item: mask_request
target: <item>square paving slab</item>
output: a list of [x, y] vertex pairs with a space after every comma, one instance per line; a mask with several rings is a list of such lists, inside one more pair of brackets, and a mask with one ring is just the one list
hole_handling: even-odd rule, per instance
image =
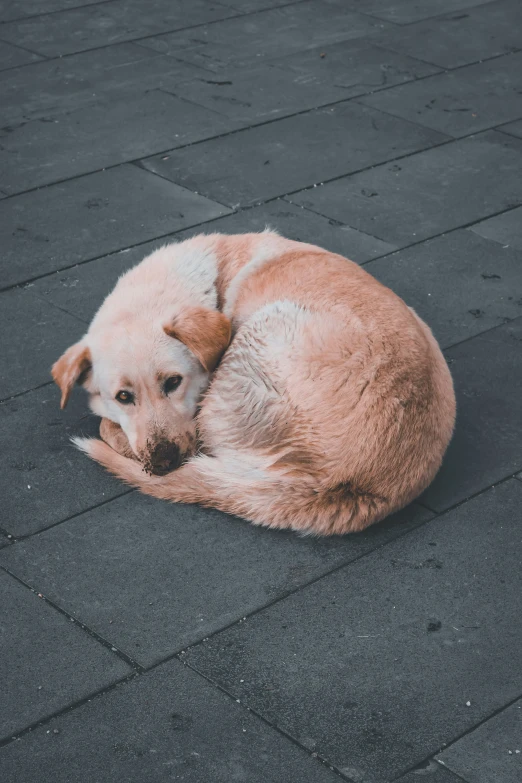
[[85, 6], [98, 3], [100, 0], [0, 0], [0, 21], [6, 21], [18, 19], [59, 11], [65, 10], [79, 6]]
[[139, 0], [112, 0], [108, 2], [97, 3], [91, 7], [73, 8], [62, 12], [45, 14], [20, 21], [7, 22], [2, 28], [2, 39], [49, 57], [55, 57], [96, 48], [162, 32], [184, 28], [237, 14], [235, 10], [220, 4], [203, 0], [157, 0], [152, 4], [144, 3]]
[[32, 724], [122, 678], [131, 672], [130, 667], [78, 626], [4, 571], [0, 569], [0, 586], [2, 598], [0, 609], [0, 641], [2, 649], [2, 708], [0, 716], [0, 740], [6, 739]]
[[25, 50], [2, 41], [0, 41], [0, 71], [12, 68], [41, 60], [42, 58], [35, 53]]
[[129, 783], [170, 783], [178, 780], [187, 783], [247, 781], [253, 783], [338, 783], [339, 777], [311, 755], [286, 740], [287, 739], [175, 660], [149, 673], [117, 687], [103, 697], [87, 703], [0, 750], [0, 760], [4, 783], [40, 783], [44, 780], [56, 783], [113, 783], [117, 779]]
[[317, 48], [278, 58], [272, 61], [273, 65], [300, 74], [302, 78], [312, 77], [333, 83], [346, 91], [345, 98], [362, 93], [369, 93], [430, 75], [438, 71], [437, 67], [420, 60], [381, 47], [380, 43], [383, 33], [374, 36]]
[[499, 243], [505, 248], [515, 248], [520, 251], [522, 248], [522, 207], [519, 207], [481, 222], [471, 227], [472, 231], [481, 236]]
[[504, 783], [518, 783], [522, 778], [522, 701], [519, 700], [458, 741], [438, 756], [439, 761], [471, 783], [490, 783], [495, 780]]
[[469, 230], [459, 230], [413, 246], [365, 265], [367, 271], [393, 290], [428, 323], [442, 347], [445, 348], [522, 315], [522, 251], [484, 239]]
[[314, 49], [265, 63], [257, 64], [244, 69], [230, 68], [213, 75], [199, 72], [191, 82], [171, 87], [175, 94], [219, 112], [229, 117], [247, 122], [287, 115], [309, 108], [313, 108], [377, 90], [393, 84], [402, 83], [437, 72], [438, 68], [371, 45], [364, 39]]
[[144, 39], [140, 44], [213, 70], [219, 69], [231, 63], [246, 62], [257, 62], [262, 59], [271, 59], [312, 48], [357, 38], [385, 29], [387, 25], [380, 20], [357, 12], [344, 0], [305, 0], [305, 2], [290, 3], [283, 7], [269, 9], [260, 13], [229, 19], [213, 24], [157, 37]]
[[167, 82], [171, 87], [179, 81], [186, 81], [199, 69], [132, 43], [124, 43], [40, 63], [38, 67], [15, 68], [9, 72], [9, 77], [0, 81], [0, 98], [2, 125], [15, 126], [22, 122], [38, 118], [55, 119], [58, 114], [69, 113], [88, 105], [96, 103], [110, 95], [120, 99], [124, 96], [135, 101], [140, 90], [161, 88]]
[[519, 611], [511, 597], [520, 590], [519, 553], [522, 533], [519, 525], [522, 485], [512, 479], [371, 555], [323, 579], [183, 654], [183, 659], [308, 748], [324, 756], [351, 780], [375, 783], [391, 780], [439, 749], [454, 736], [469, 729], [520, 692], [522, 685], [522, 653], [518, 639]]
[[458, 777], [444, 767], [440, 763], [430, 760], [418, 768], [396, 779], [396, 783], [423, 783], [426, 781], [430, 783], [462, 783], [462, 778]]
[[435, 510], [440, 511], [519, 471], [522, 466], [522, 407], [519, 402], [522, 397], [522, 363], [520, 359], [522, 347], [522, 316], [513, 321], [462, 343], [445, 352], [454, 379], [457, 397], [457, 422], [455, 434], [438, 476], [422, 497], [423, 502]]
[[508, 53], [521, 48], [520, 31], [522, 23], [522, 7], [518, 0], [502, 0], [470, 8], [465, 11], [451, 9], [451, 13], [437, 18], [436, 23], [431, 19], [384, 32], [374, 41], [380, 45], [438, 65], [444, 68], [454, 68]]
[[25, 541], [3, 550], [1, 562], [31, 585], [143, 665], [149, 666], [311, 581], [325, 573], [370, 551], [429, 518], [431, 514], [415, 504], [382, 526], [355, 537], [323, 539], [300, 538], [293, 534], [265, 530], [212, 510], [151, 500], [134, 492]]
[[499, 129], [502, 132], [504, 132], [519, 138], [522, 138], [522, 120], [521, 120], [510, 123], [500, 126]]
[[0, 329], [3, 337], [0, 343], [0, 366], [9, 368], [9, 372], [0, 374], [0, 400], [50, 382], [50, 366], [68, 346], [81, 337], [86, 327], [76, 318], [39, 299], [29, 291], [15, 290], [0, 293]]
[[193, 106], [188, 112], [186, 102], [159, 90], [155, 90], [136, 98], [110, 100], [53, 118], [48, 117], [46, 122], [35, 120], [0, 133], [0, 139], [3, 148], [0, 152], [0, 176], [3, 188], [9, 193], [17, 193], [135, 159], [176, 146], [192, 143], [232, 129], [232, 122], [203, 107]]
[[483, 4], [489, 0], [396, 0], [351, 0], [352, 4], [367, 13], [394, 23], [406, 25], [424, 18], [435, 17], [446, 12], [469, 8]]
[[88, 412], [85, 393], [80, 390], [73, 392], [65, 412], [59, 409], [60, 392], [56, 386], [51, 384], [0, 404], [0, 425], [3, 466], [0, 472], [0, 496], [2, 500], [2, 527], [15, 536], [28, 535], [128, 491], [125, 486], [111, 477], [72, 446], [70, 439], [73, 435], [97, 436], [100, 420]]
[[230, 7], [235, 8], [243, 13], [257, 11], [288, 5], [288, 0], [227, 0], [226, 4]]
[[508, 209], [522, 201], [522, 142], [491, 130], [470, 138], [449, 143], [393, 162], [385, 164], [292, 196], [292, 202], [300, 204], [399, 246], [412, 244], [453, 228], [457, 228]]
[[377, 94], [360, 98], [363, 103], [455, 137], [466, 136], [519, 118], [522, 114], [522, 52], [513, 54], [424, 79], [418, 82], [398, 86]]
[[289, 193], [333, 177], [382, 162], [444, 141], [448, 137], [362, 106], [347, 102], [330, 107], [256, 127], [142, 161], [146, 168], [183, 186], [228, 205], [246, 205]]
[[0, 265], [1, 287], [26, 281], [52, 271], [69, 267], [79, 262], [115, 251], [227, 213], [228, 209], [151, 174], [136, 166], [128, 164], [3, 200], [0, 204], [0, 221], [10, 229], [4, 236]]

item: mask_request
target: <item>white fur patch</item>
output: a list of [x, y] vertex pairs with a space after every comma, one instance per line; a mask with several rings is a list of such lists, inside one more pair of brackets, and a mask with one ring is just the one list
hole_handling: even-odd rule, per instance
[[149, 320], [172, 318], [176, 312], [192, 305], [205, 306], [211, 309], [217, 309], [217, 294], [216, 283], [218, 271], [218, 262], [213, 240], [205, 236], [198, 236], [183, 242], [166, 245], [153, 252], [140, 263], [120, 277], [117, 284], [98, 311], [90, 327], [89, 333], [101, 323], [106, 327], [106, 323], [115, 317], [119, 312], [124, 311], [146, 314]]
[[268, 261], [284, 252], [287, 242], [276, 234], [267, 231], [260, 235], [252, 257], [247, 263], [236, 275], [232, 280], [227, 289], [223, 311], [228, 317], [232, 317], [239, 292], [246, 279], [263, 266]]
[[205, 243], [199, 237], [193, 240], [188, 240], [173, 247], [174, 251], [172, 265], [175, 270], [176, 281], [179, 286], [180, 281], [192, 293], [198, 298], [200, 304], [213, 309], [217, 309], [217, 296], [216, 283], [218, 271], [217, 257], [210, 240]]

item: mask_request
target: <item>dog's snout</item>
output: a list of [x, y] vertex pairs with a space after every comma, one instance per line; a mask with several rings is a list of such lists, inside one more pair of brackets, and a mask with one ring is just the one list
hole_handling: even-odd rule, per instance
[[172, 443], [160, 442], [150, 454], [150, 464], [151, 472], [157, 475], [163, 475], [175, 469], [179, 466], [181, 459], [180, 449], [176, 444]]

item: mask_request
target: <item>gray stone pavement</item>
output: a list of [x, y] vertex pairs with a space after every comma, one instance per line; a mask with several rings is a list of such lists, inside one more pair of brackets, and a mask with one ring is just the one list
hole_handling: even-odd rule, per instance
[[[522, 3], [511, 0], [0, 0], [0, 360], [0, 412], [3, 465], [0, 475], [0, 782], [5, 783], [164, 783], [335, 783], [519, 783], [522, 779], [522, 197]], [[317, 540], [257, 528], [215, 511], [163, 504], [132, 492], [71, 448], [70, 435], [97, 431], [80, 390], [62, 413], [48, 367], [80, 334], [119, 275], [167, 239], [185, 238], [201, 231], [260, 231], [267, 223], [291, 238], [314, 242], [355, 260], [405, 299], [430, 324], [445, 351], [456, 383], [459, 416], [455, 436], [438, 479], [414, 505], [358, 536]]]

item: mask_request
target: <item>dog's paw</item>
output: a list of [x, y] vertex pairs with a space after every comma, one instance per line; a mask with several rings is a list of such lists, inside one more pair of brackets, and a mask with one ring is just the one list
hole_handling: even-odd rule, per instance
[[131, 459], [137, 459], [131, 447], [127, 437], [119, 425], [106, 418], [101, 419], [99, 432], [100, 438], [116, 452], [121, 455]]

